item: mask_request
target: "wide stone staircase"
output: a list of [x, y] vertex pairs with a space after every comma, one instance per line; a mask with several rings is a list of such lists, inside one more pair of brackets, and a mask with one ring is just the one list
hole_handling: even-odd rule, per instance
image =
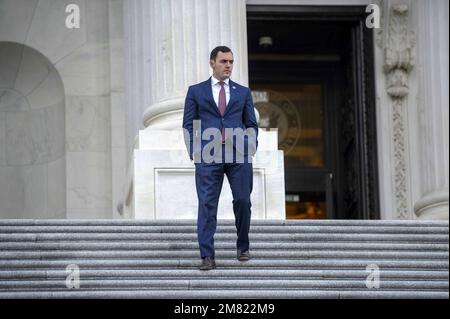
[[252, 221], [250, 240], [253, 259], [247, 262], [236, 261], [234, 220], [219, 221], [215, 238], [217, 269], [205, 272], [197, 269], [200, 262], [196, 233], [196, 222], [190, 220], [0, 220], [0, 298], [449, 298], [448, 221], [417, 221], [293, 220], [281, 221], [259, 220]]

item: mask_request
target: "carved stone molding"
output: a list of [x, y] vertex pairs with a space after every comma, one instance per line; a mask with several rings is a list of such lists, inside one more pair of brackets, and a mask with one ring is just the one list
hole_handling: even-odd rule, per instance
[[396, 98], [393, 102], [393, 129], [394, 151], [394, 172], [395, 190], [396, 212], [396, 216], [401, 219], [409, 219], [408, 198], [409, 191], [407, 186], [408, 184], [408, 167], [406, 161], [406, 143], [404, 117], [405, 100]]
[[414, 32], [408, 29], [408, 6], [397, 4], [392, 7], [389, 24], [387, 42], [384, 48], [384, 70], [387, 76], [386, 91], [393, 98], [402, 98], [406, 97], [409, 91], [408, 80], [409, 74], [413, 67], [415, 59], [413, 47], [415, 47]]
[[408, 184], [409, 176], [409, 169], [407, 163], [407, 137], [405, 109], [407, 106], [407, 98], [409, 91], [409, 75], [415, 64], [415, 55], [414, 51], [415, 43], [415, 36], [414, 32], [409, 25], [409, 8], [408, 4], [394, 1], [381, 1], [380, 4], [382, 8], [382, 23], [383, 27], [376, 33], [376, 42], [379, 48], [383, 49], [383, 70], [386, 76], [386, 94], [389, 96], [392, 103], [392, 137], [393, 153], [396, 217], [402, 219], [406, 219], [410, 218], [408, 200], [410, 192]]

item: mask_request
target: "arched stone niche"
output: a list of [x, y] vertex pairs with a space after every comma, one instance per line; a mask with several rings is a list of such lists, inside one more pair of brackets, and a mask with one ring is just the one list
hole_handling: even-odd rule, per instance
[[13, 42], [0, 42], [0, 218], [66, 218], [66, 181], [65, 140], [65, 97], [63, 84], [60, 75], [48, 58], [29, 46]]

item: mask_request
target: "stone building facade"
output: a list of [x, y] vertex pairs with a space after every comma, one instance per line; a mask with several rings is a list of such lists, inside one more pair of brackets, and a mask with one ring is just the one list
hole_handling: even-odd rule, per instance
[[[448, 77], [448, 2], [444, 0], [365, 1], [361, 0], [312, 1], [304, 0], [60, 0], [0, 0], [0, 218], [124, 218], [132, 207], [126, 202], [133, 190], [135, 151], [152, 131], [166, 131], [175, 133], [180, 129], [185, 94], [188, 86], [206, 79], [210, 74], [208, 63], [209, 51], [219, 44], [232, 47], [236, 62], [232, 80], [249, 86], [247, 14], [250, 6], [311, 7], [323, 8], [356, 6], [363, 8], [372, 3], [379, 5], [381, 13], [380, 28], [373, 31], [373, 39], [379, 215], [380, 219], [448, 219], [448, 153], [449, 120]], [[79, 10], [80, 28], [68, 28], [66, 22], [72, 11], [65, 11], [70, 4], [75, 4]], [[173, 198], [170, 205], [182, 205]]]

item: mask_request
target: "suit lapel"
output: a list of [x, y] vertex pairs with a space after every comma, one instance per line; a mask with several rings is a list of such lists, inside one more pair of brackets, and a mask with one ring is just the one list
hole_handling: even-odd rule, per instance
[[230, 80], [229, 79], [229, 84], [230, 96], [229, 103], [228, 101], [227, 106], [225, 110], [225, 115], [233, 105], [233, 104], [236, 99], [237, 92], [237, 88], [235, 84]]

